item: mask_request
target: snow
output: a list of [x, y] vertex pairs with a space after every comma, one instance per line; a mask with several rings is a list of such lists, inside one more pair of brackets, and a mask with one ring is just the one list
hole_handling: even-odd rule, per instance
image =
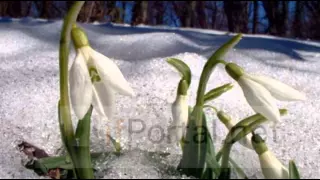
[[[221, 31], [156, 27], [131, 27], [119, 25], [94, 23], [96, 24], [80, 24], [86, 31], [93, 48], [112, 59], [118, 64], [124, 75], [135, 91], [137, 96], [133, 98], [117, 95], [117, 107], [113, 121], [99, 121], [94, 111], [93, 116], [92, 151], [112, 150], [112, 145], [105, 135], [107, 130], [122, 141], [126, 155], [113, 161], [110, 166], [111, 170], [99, 175], [108, 178], [188, 178], [169, 174], [165, 170], [159, 171], [159, 164], [154, 166], [144, 151], [160, 151], [172, 153], [165, 160], [165, 164], [174, 166], [178, 163], [180, 151], [174, 144], [170, 144], [165, 137], [166, 128], [171, 120], [170, 104], [174, 101], [179, 74], [164, 60], [170, 57], [180, 58], [190, 66], [193, 74], [189, 104], [194, 104], [201, 71], [206, 60], [215, 50], [234, 35]], [[0, 69], [1, 73], [0, 90], [0, 131], [2, 135], [0, 150], [0, 178], [39, 178], [36, 174], [24, 168], [22, 162], [27, 158], [15, 148], [19, 142], [24, 140], [46, 150], [51, 155], [56, 155], [61, 145], [57, 117], [57, 104], [59, 97], [59, 79], [58, 58], [59, 40], [62, 21], [47, 21], [36, 19], [4, 19], [0, 22]], [[320, 59], [320, 42], [304, 41], [260, 35], [245, 35], [239, 44], [227, 54], [225, 60], [237, 63], [250, 73], [270, 76], [290, 85], [307, 94], [308, 100], [303, 102], [278, 102], [279, 107], [289, 109], [289, 115], [285, 116], [275, 132], [267, 127], [263, 129], [266, 133], [268, 148], [287, 166], [291, 159], [295, 160], [303, 178], [314, 178], [320, 176], [320, 124], [320, 100], [319, 77]], [[210, 103], [228, 113], [237, 121], [254, 113], [246, 102], [238, 85], [234, 89]], [[250, 177], [262, 178], [256, 154], [236, 144], [233, 149], [232, 156], [245, 170]], [[217, 117], [208, 110], [208, 123], [212, 130], [217, 150], [221, 147], [221, 143], [227, 132], [224, 126], [218, 122]], [[225, 83], [234, 82], [225, 72], [222, 66], [218, 66], [210, 78], [207, 90]], [[76, 55], [72, 47], [69, 66]], [[73, 115], [74, 123], [77, 121]]]

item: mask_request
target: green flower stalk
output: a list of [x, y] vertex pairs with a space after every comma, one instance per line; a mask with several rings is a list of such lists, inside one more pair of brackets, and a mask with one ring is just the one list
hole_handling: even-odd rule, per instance
[[264, 141], [259, 135], [255, 134], [252, 137], [252, 143], [255, 150], [258, 155], [261, 168], [263, 174], [265, 178], [270, 179], [288, 179], [289, 177], [289, 172], [288, 170], [275, 156], [268, 148]]
[[72, 26], [76, 21], [76, 19], [85, 1], [76, 1], [67, 14], [64, 20], [63, 26], [60, 39], [59, 59], [60, 77], [60, 97], [58, 110], [59, 114], [59, 121], [62, 139], [68, 153], [72, 161], [76, 178], [86, 179], [93, 178], [93, 171], [90, 162], [88, 165], [86, 159], [89, 157], [79, 157], [78, 152], [77, 146], [78, 146], [76, 138], [74, 132], [72, 123], [69, 103], [68, 78], [68, 59], [69, 53], [70, 37]]
[[[244, 137], [253, 132], [258, 127], [262, 124], [266, 122], [267, 120], [265, 117], [260, 114], [256, 114], [256, 115], [251, 116], [242, 120], [232, 127], [229, 132], [225, 139], [224, 144], [222, 148], [222, 163], [221, 165], [222, 171], [226, 171], [229, 167], [229, 164], [228, 164], [230, 157], [229, 157], [233, 144], [244, 138]], [[286, 109], [280, 109], [282, 110], [278, 110], [280, 114], [280, 115], [284, 115], [288, 112], [287, 111]], [[252, 145], [252, 140], [251, 143]]]
[[232, 89], [233, 88], [233, 84], [229, 83], [218, 87], [211, 90], [205, 94], [204, 99], [205, 103], [210, 101], [219, 97], [224, 93]]
[[[219, 119], [226, 127], [229, 131], [236, 125], [236, 123], [229, 115], [222, 111], [219, 111], [217, 114], [217, 115]], [[249, 149], [253, 150], [253, 148], [251, 142], [251, 134], [246, 135], [244, 138], [243, 138], [238, 141], [240, 144]]]

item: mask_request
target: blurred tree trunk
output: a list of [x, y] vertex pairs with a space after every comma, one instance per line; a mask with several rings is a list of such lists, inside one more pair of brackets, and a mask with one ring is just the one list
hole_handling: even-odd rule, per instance
[[141, 3], [143, 2], [139, 1], [135, 1], [135, 2], [132, 9], [132, 16], [131, 25], [136, 25], [141, 23], [142, 22], [141, 11], [142, 11], [141, 8], [142, 10]]
[[175, 11], [180, 21], [181, 27], [193, 27], [190, 25], [193, 25], [192, 20], [193, 18], [194, 20], [193, 11], [193, 5], [197, 2], [195, 1], [177, 1], [179, 2], [174, 1], [173, 4], [174, 11]]
[[[93, 14], [93, 10], [95, 9], [93, 9], [95, 6], [95, 1], [91, 1], [89, 5], [88, 4], [89, 8], [88, 13], [86, 20], [87, 23], [92, 22], [92, 19], [91, 18]], [[95, 13], [94, 15], [96, 15]]]
[[122, 1], [122, 9], [121, 7], [120, 11], [121, 21], [122, 19], [121, 23], [124, 23], [125, 22], [126, 10], [126, 1]]
[[213, 3], [212, 12], [212, 18], [211, 16], [212, 20], [211, 19], [212, 23], [212, 29], [216, 29], [216, 22], [217, 16], [217, 12], [218, 8], [217, 10], [217, 5], [216, 1], [211, 2]]
[[50, 19], [52, 17], [51, 14], [52, 7], [53, 1], [40, 1], [42, 5], [42, 6], [39, 17], [45, 19]]
[[190, 23], [189, 27], [197, 27], [197, 21], [198, 23], [197, 18], [197, 1], [188, 1], [191, 3], [190, 6], [189, 10], [190, 12], [188, 13], [190, 18]]
[[305, 1], [304, 4], [306, 7], [307, 13], [306, 11], [307, 16], [307, 20], [306, 24], [308, 29], [308, 37], [316, 40], [320, 40], [320, 2], [318, 1]]
[[302, 37], [302, 30], [301, 32], [302, 24], [302, 18], [303, 2], [299, 1], [296, 1], [295, 11], [293, 24], [292, 28], [293, 34], [295, 37]]
[[156, 25], [160, 25], [163, 24], [164, 7], [163, 1], [155, 1], [153, 5], [153, 9], [155, 10], [155, 23]]
[[8, 5], [6, 9], [8, 11], [4, 14], [7, 15], [14, 18], [18, 18], [22, 17], [22, 12], [21, 1], [7, 1], [8, 4], [6, 5]]
[[258, 18], [259, 7], [258, 6], [258, 1], [253, 1], [253, 20], [252, 33], [255, 34], [257, 32]]
[[269, 23], [269, 27], [267, 29], [267, 33], [269, 33], [272, 35], [276, 35], [285, 36], [287, 31], [288, 11], [288, 2], [286, 1], [263, 1], [263, 6], [265, 10], [267, 18]]
[[[78, 15], [77, 20], [78, 21], [83, 23], [86, 22], [87, 18], [88, 10], [89, 5], [90, 7], [90, 3], [93, 1], [85, 1], [85, 4], [84, 2], [83, 6], [80, 11]], [[71, 3], [66, 5], [71, 6], [73, 5], [73, 3], [75, 2], [72, 2], [72, 5]]]
[[248, 1], [224, 1], [224, 10], [227, 17], [229, 31], [233, 32], [237, 32], [248, 33]]
[[282, 8], [281, 17], [283, 18], [281, 23], [279, 20], [279, 23], [277, 27], [278, 27], [280, 35], [285, 36], [287, 36], [288, 22], [288, 1], [282, 1]]
[[[90, 22], [98, 21], [99, 22], [105, 22], [105, 16], [107, 13], [108, 15], [107, 10], [111, 9], [115, 7], [115, 2], [113, 2], [111, 1], [110, 3], [105, 1], [94, 1], [94, 5], [92, 6], [90, 7], [89, 11], [91, 11], [91, 7], [92, 7], [91, 17], [90, 18]], [[104, 6], [107, 5], [107, 7]]]
[[186, 27], [197, 27], [197, 13], [196, 11], [197, 1], [187, 1], [187, 22]]
[[3, 17], [8, 15], [8, 8], [9, 2], [7, 1], [0, 1], [0, 16], [2, 16]]
[[74, 1], [66, 1], [66, 6], [67, 12], [69, 10], [74, 3]]
[[131, 25], [145, 24], [149, 24], [148, 21], [148, 1], [135, 1], [135, 3], [133, 7], [132, 14], [132, 20]]
[[148, 13], [148, 3], [150, 2], [146, 1], [142, 1], [142, 23], [145, 24], [149, 24]]
[[208, 27], [207, 23], [207, 19], [205, 11], [205, 1], [196, 1], [197, 3], [197, 18], [199, 22], [200, 27], [204, 29], [204, 28], [207, 29]]
[[[279, 2], [277, 1], [263, 1], [263, 6], [266, 13], [266, 18], [267, 16], [269, 26], [268, 27], [266, 32], [268, 33], [268, 31], [271, 35], [275, 35], [277, 34], [276, 21], [277, 21], [276, 19], [278, 15], [278, 10], [277, 12]], [[279, 16], [278, 18], [280, 18]]]

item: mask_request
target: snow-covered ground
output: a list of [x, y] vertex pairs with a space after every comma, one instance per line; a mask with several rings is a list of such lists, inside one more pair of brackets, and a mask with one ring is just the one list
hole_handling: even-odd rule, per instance
[[[175, 166], [179, 159], [179, 149], [167, 142], [165, 137], [166, 129], [171, 117], [170, 103], [174, 101], [179, 74], [165, 61], [168, 57], [176, 57], [187, 63], [191, 68], [193, 74], [192, 85], [190, 92], [190, 105], [193, 105], [201, 71], [206, 60], [216, 49], [232, 37], [225, 32], [219, 31], [142, 26], [138, 27], [131, 27], [119, 25], [80, 24], [87, 32], [93, 48], [111, 58], [118, 64], [124, 75], [138, 95], [133, 98], [117, 95], [117, 109], [112, 123], [97, 120], [96, 114], [93, 115], [92, 147], [93, 151], [111, 150], [112, 146], [105, 136], [107, 130], [115, 136], [119, 134], [125, 149], [131, 152], [117, 160], [113, 160], [119, 163], [110, 165], [111, 170], [101, 175], [107, 178], [160, 178], [164, 177], [173, 178], [177, 177], [159, 169], [158, 165], [152, 164], [146, 155], [135, 149], [154, 151], [164, 151], [172, 153], [163, 163]], [[45, 149], [51, 155], [56, 155], [57, 151], [61, 146], [57, 117], [57, 102], [59, 98], [59, 77], [58, 60], [59, 38], [62, 25], [62, 21], [53, 21], [49, 22], [30, 19], [21, 20], [3, 20], [0, 24], [0, 80], [0, 120], [0, 132], [2, 136], [0, 144], [0, 178], [37, 178], [37, 175], [23, 167], [21, 161], [26, 157], [15, 148], [20, 141], [24, 140]], [[280, 108], [288, 108], [290, 114], [285, 116], [275, 132], [265, 127], [269, 149], [287, 166], [290, 159], [294, 159], [304, 178], [315, 178], [320, 176], [320, 112], [320, 83], [320, 42], [303, 41], [267, 36], [244, 35], [239, 44], [227, 54], [225, 61], [238, 63], [247, 71], [252, 73], [271, 76], [292, 86], [307, 94], [308, 100], [304, 102], [278, 102]], [[236, 84], [235, 88], [212, 102], [216, 107], [229, 113], [234, 119], [239, 120], [254, 113], [242, 95], [241, 90]], [[239, 145], [235, 145], [232, 154], [235, 160], [244, 167], [247, 174], [251, 177], [262, 178], [258, 165], [257, 155]], [[216, 116], [208, 111], [209, 125], [212, 129], [218, 150], [227, 132], [224, 126], [218, 123]], [[218, 66], [210, 78], [208, 89], [230, 82], [234, 82], [225, 72], [222, 66]], [[73, 60], [75, 54], [72, 48], [70, 56], [70, 65]]]

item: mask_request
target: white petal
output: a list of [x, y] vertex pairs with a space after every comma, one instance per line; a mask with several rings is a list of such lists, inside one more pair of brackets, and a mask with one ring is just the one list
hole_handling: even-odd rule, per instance
[[91, 55], [93, 62], [95, 65], [97, 69], [99, 75], [104, 83], [111, 87], [117, 91], [121, 94], [131, 96], [135, 96], [134, 93], [133, 89], [131, 88], [129, 84], [124, 77], [122, 73], [116, 64], [111, 60], [105, 56], [96, 51], [92, 49], [91, 51]]
[[92, 48], [89, 46], [84, 46], [78, 49], [78, 53], [82, 53], [83, 56], [87, 64], [89, 62], [91, 50]]
[[182, 95], [178, 96], [174, 103], [172, 105], [172, 116], [173, 120], [172, 123], [169, 128], [169, 132], [170, 138], [172, 141], [179, 142], [185, 134], [187, 124], [188, 120], [188, 107], [187, 96], [183, 96]]
[[113, 90], [107, 87], [106, 86], [106, 85], [101, 82], [98, 83], [94, 83], [94, 87], [93, 102], [94, 109], [98, 112], [99, 115], [108, 119], [112, 119], [112, 117], [114, 110], [115, 106], [114, 105], [114, 100], [115, 102]]
[[278, 108], [277, 108], [275, 100], [271, 95], [267, 89], [266, 89], [261, 85], [253, 81], [242, 76], [243, 77], [239, 78], [238, 82], [242, 89], [245, 97], [247, 101], [252, 108], [256, 113], [260, 113], [263, 116], [269, 120], [274, 122], [274, 124], [280, 121], [280, 113]]
[[251, 75], [247, 74], [246, 77], [262, 85], [267, 89], [268, 89], [271, 94], [277, 99], [283, 101], [289, 101], [306, 100], [306, 97], [304, 93], [302, 93], [295, 89], [279, 81], [269, 77], [258, 75]]
[[269, 151], [267, 151], [265, 152], [259, 156], [260, 164], [263, 174], [267, 179], [287, 179], [289, 178], [289, 174], [288, 170], [274, 155], [274, 154]]
[[83, 118], [87, 112], [91, 104], [92, 100], [92, 85], [87, 66], [84, 60], [84, 57], [79, 52], [76, 57], [73, 63], [69, 72], [70, 95], [71, 103], [76, 115], [78, 119], [83, 119]]

